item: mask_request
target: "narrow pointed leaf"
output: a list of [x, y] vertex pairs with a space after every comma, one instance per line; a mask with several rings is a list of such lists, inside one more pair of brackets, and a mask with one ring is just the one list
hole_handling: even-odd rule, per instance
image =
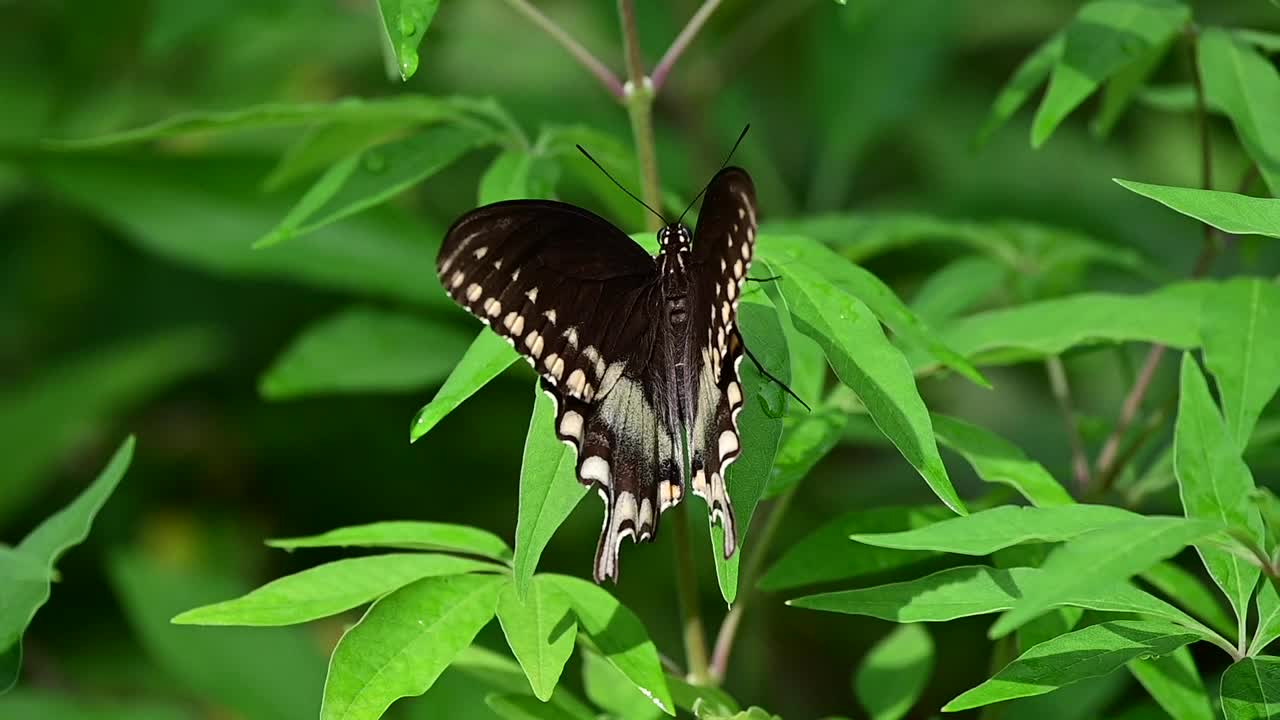
[[1177, 35], [1172, 35], [1163, 42], [1155, 44], [1145, 49], [1140, 56], [1110, 78], [1105, 85], [1100, 106], [1090, 126], [1091, 132], [1098, 137], [1106, 137], [1154, 72], [1164, 60]]
[[1280, 658], [1268, 656], [1243, 658], [1227, 669], [1221, 679], [1220, 691], [1223, 713], [1227, 720], [1269, 720], [1280, 716]]
[[378, 4], [387, 39], [394, 54], [402, 80], [407, 80], [414, 75], [419, 65], [417, 49], [439, 6], [439, 0], [379, 0]]
[[1019, 110], [1036, 90], [1045, 82], [1054, 66], [1060, 59], [1065, 42], [1064, 34], [1060, 32], [1052, 35], [1023, 60], [997, 96], [987, 117], [976, 136], [976, 144], [983, 144]]
[[965, 517], [948, 519], [921, 528], [899, 532], [874, 534], [856, 533], [850, 536], [855, 541], [876, 546], [912, 550], [928, 550], [973, 555], [986, 555], [1006, 547], [1028, 542], [1061, 542], [1104, 527], [1133, 522], [1142, 517], [1124, 509], [1100, 505], [1067, 505], [1047, 508], [1003, 506], [977, 512]]
[[583, 685], [586, 696], [595, 705], [607, 713], [608, 717], [620, 720], [659, 720], [664, 714], [635, 686], [611, 664], [599, 655], [586, 649], [582, 655], [583, 663]]
[[573, 651], [577, 632], [577, 622], [567, 598], [551, 581], [541, 577], [535, 577], [522, 599], [519, 595], [514, 584], [507, 585], [500, 594], [497, 609], [498, 618], [509, 646], [523, 669], [535, 696], [543, 702], [550, 700], [566, 663]]
[[[1246, 534], [1261, 545], [1264, 535], [1261, 517], [1249, 498], [1254, 488], [1253, 478], [1236, 445], [1229, 435], [1198, 364], [1188, 353], [1182, 363], [1178, 413], [1174, 439], [1174, 466], [1184, 510], [1188, 518], [1202, 518]], [[1250, 599], [1260, 574], [1259, 568], [1235, 554], [1223, 549], [1202, 544], [1196, 548], [1210, 574], [1229, 599], [1239, 619], [1246, 616]]]
[[495, 693], [485, 696], [485, 703], [494, 713], [504, 720], [596, 720], [593, 714], [576, 714], [559, 706], [541, 701], [533, 696]]
[[959, 419], [935, 413], [931, 416], [936, 434], [941, 442], [962, 455], [973, 467], [978, 476], [985, 481], [1011, 486], [1038, 508], [1073, 504], [1074, 500], [1058, 481], [1040, 464], [1028, 458], [1019, 448], [987, 430]]
[[1222, 596], [1216, 589], [1207, 585], [1196, 575], [1173, 562], [1161, 562], [1149, 568], [1140, 575], [1141, 579], [1158, 590], [1170, 601], [1189, 612], [1215, 630], [1227, 637], [1233, 636], [1237, 631], [1236, 621], [1227, 610]]
[[1280, 74], [1270, 60], [1223, 29], [1210, 27], [1201, 32], [1197, 45], [1199, 70], [1201, 74], [1207, 103], [1212, 107], [1226, 113], [1231, 118], [1238, 136], [1273, 195], [1280, 195]]
[[485, 329], [477, 336], [431, 401], [418, 412], [411, 426], [410, 441], [415, 441], [424, 435], [442, 419], [478, 390], [496, 377], [517, 360], [519, 356], [514, 351], [500, 336]]
[[331, 658], [321, 711], [321, 720], [377, 720], [396, 699], [424, 694], [457, 654], [469, 645], [477, 634], [494, 616], [498, 593], [508, 578], [474, 575], [425, 578], [402, 588], [376, 602], [359, 622], [342, 637]]
[[479, 206], [506, 200], [548, 198], [553, 196], [560, 168], [552, 159], [539, 156], [527, 150], [504, 150], [494, 160], [481, 179], [478, 200]]
[[1127, 664], [1130, 671], [1173, 720], [1214, 720], [1215, 716], [1210, 700], [1191, 653], [1185, 646], [1167, 655], [1151, 658], [1138, 658]]
[[975, 255], [961, 258], [945, 266], [928, 277], [916, 293], [911, 302], [912, 310], [935, 326], [940, 326], [954, 318], [965, 314], [980, 304], [1002, 285], [1008, 273], [1004, 265], [991, 258]]
[[1248, 649], [1250, 655], [1260, 655], [1280, 634], [1280, 595], [1272, 582], [1264, 580], [1257, 592], [1255, 601], [1258, 615], [1256, 629]]
[[991, 679], [953, 699], [941, 709], [945, 712], [959, 711], [1016, 698], [1042, 694], [1079, 681], [1108, 674], [1136, 658], [1165, 655], [1197, 639], [1195, 634], [1177, 625], [1159, 620], [1122, 620], [1098, 624], [1068, 633], [1031, 648], [1000, 671]]
[[1264, 408], [1280, 388], [1280, 334], [1274, 331], [1280, 324], [1280, 285], [1257, 278], [1235, 278], [1220, 285], [1207, 296], [1201, 317], [1205, 364], [1215, 378], [1228, 432], [1233, 436], [1238, 450], [1244, 449]]
[[1138, 194], [1154, 200], [1178, 212], [1206, 223], [1228, 233], [1240, 235], [1257, 235], [1280, 238], [1280, 199], [1253, 197], [1229, 192], [1149, 184], [1127, 180], [1115, 179], [1118, 184]]
[[498, 570], [499, 566], [487, 562], [446, 555], [422, 554], [387, 554], [334, 561], [277, 579], [241, 597], [189, 610], [172, 619], [175, 624], [254, 626], [276, 626], [302, 623], [336, 614], [363, 605], [422, 578]]
[[919, 699], [928, 682], [934, 666], [934, 643], [928, 632], [921, 625], [907, 624], [897, 627], [871, 649], [857, 670], [854, 682], [854, 689], [858, 699], [872, 720], [899, 720], [906, 715]]
[[501, 562], [509, 562], [512, 556], [511, 548], [498, 536], [488, 531], [467, 526], [442, 523], [411, 521], [386, 521], [342, 528], [313, 536], [268, 540], [266, 545], [288, 550], [302, 548], [341, 547], [382, 547], [403, 549], [445, 551], [488, 557]]

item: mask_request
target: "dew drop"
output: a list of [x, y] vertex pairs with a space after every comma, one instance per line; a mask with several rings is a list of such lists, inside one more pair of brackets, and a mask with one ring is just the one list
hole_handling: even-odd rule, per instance
[[418, 66], [418, 57], [416, 51], [413, 47], [405, 45], [401, 49], [401, 54], [400, 67], [402, 76], [407, 79], [415, 73]]
[[399, 27], [402, 37], [411, 37], [417, 32], [417, 25], [412, 14], [403, 14], [400, 19]]

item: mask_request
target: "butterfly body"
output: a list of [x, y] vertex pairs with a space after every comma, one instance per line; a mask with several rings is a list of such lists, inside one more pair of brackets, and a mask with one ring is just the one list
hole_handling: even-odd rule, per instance
[[689, 490], [707, 501], [712, 519], [725, 525], [725, 557], [736, 550], [736, 529], [724, 473], [741, 451], [736, 419], [744, 401], [738, 370], [744, 348], [736, 324], [737, 306], [753, 249], [756, 231], [754, 189], [746, 171], [727, 167], [711, 181], [696, 232], [677, 222], [658, 231], [659, 254], [652, 257], [620, 230], [585, 209], [554, 201], [509, 201], [482, 207], [460, 218], [447, 233], [438, 260], [438, 276], [451, 297], [507, 340], [541, 376], [542, 387], [556, 401], [556, 436], [576, 450], [578, 481], [596, 488], [607, 507], [593, 573], [597, 581], [617, 577], [621, 540], [652, 541], [662, 513], [680, 502]]

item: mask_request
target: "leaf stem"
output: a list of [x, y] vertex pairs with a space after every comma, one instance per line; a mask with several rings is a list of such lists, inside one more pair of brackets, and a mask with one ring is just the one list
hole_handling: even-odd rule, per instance
[[707, 644], [697, 591], [697, 580], [694, 566], [688, 516], [689, 502], [676, 507], [673, 517], [677, 596], [683, 619], [683, 632], [689, 681], [696, 685], [704, 685], [710, 682]]
[[1090, 488], [1091, 482], [1089, 462], [1081, 436], [1078, 420], [1074, 409], [1071, 390], [1064, 364], [1060, 356], [1054, 355], [1046, 358], [1045, 363], [1049, 376], [1051, 389], [1064, 419], [1067, 428], [1071, 446], [1073, 471], [1078, 489], [1083, 492]]
[[676, 62], [691, 43], [705, 23], [720, 4], [721, 0], [705, 0], [678, 35], [664, 54], [656, 66], [651, 76], [654, 92], [660, 91], [672, 68]]
[[622, 83], [614, 73], [566, 31], [526, 0], [505, 0], [508, 4], [525, 16], [562, 46], [575, 60], [592, 74], [617, 101], [623, 101], [625, 97]]
[[767, 521], [758, 538], [753, 544], [753, 550], [740, 575], [739, 585], [744, 594], [729, 611], [721, 624], [716, 637], [710, 670], [712, 679], [718, 684], [724, 680], [738, 630], [749, 599], [756, 593], [755, 586], [768, 551], [799, 486], [798, 482], [775, 500]]
[[[639, 47], [635, 13], [634, 0], [618, 0], [618, 4], [627, 66], [628, 79], [623, 88], [623, 97], [629, 113], [640, 166], [642, 172], [643, 194], [646, 203], [655, 209], [661, 209], [661, 197], [656, 150], [652, 121], [652, 107], [654, 92], [652, 82], [645, 74]], [[650, 215], [645, 218], [648, 229], [656, 230], [660, 227], [656, 217]]]

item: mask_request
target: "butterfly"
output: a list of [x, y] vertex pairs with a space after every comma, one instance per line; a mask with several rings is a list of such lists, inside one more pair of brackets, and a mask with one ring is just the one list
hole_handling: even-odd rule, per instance
[[743, 451], [736, 421], [745, 401], [739, 370], [745, 347], [737, 326], [737, 309], [752, 258], [757, 233], [756, 196], [750, 175], [739, 167], [724, 167], [706, 185], [704, 203], [694, 232], [679, 219], [658, 230], [659, 253], [653, 257], [621, 230], [587, 209], [551, 200], [513, 200], [487, 205], [461, 216], [446, 233], [437, 261], [438, 277], [449, 296], [503, 338], [539, 373], [541, 387], [555, 401], [555, 435], [577, 452], [576, 475], [581, 484], [595, 488], [605, 503], [605, 515], [593, 565], [596, 583], [618, 578], [621, 541], [652, 542], [662, 514], [679, 503], [689, 491], [707, 501], [711, 521], [723, 524], [725, 559], [736, 551], [738, 535], [733, 507], [726, 489], [726, 471]]

